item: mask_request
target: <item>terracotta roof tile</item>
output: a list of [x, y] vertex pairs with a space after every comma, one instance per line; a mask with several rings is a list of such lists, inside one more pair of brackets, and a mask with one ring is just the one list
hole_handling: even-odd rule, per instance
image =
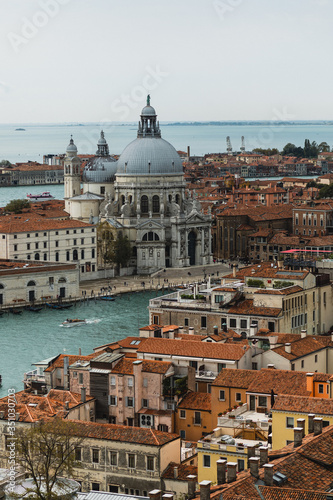
[[282, 312], [282, 308], [267, 307], [253, 306], [253, 299], [246, 299], [232, 307], [228, 310], [228, 314], [246, 315], [261, 316], [275, 317], [279, 316]]
[[317, 415], [329, 415], [333, 416], [333, 400], [324, 398], [318, 398], [302, 396], [278, 395], [275, 399], [273, 411], [286, 411], [304, 413], [313, 413]]
[[206, 411], [211, 411], [211, 394], [207, 393], [195, 392], [188, 392], [184, 397], [178, 405], [178, 408], [184, 409], [188, 409]]
[[257, 377], [257, 372], [254, 370], [238, 370], [223, 368], [212, 384], [214, 386], [241, 388], [247, 389], [252, 381]]
[[174, 474], [174, 468], [177, 467], [177, 478], [176, 480], [181, 481], [188, 481], [187, 476], [189, 475], [193, 475], [197, 476], [198, 472], [198, 468], [197, 467], [193, 465], [183, 464], [178, 464], [174, 462], [170, 462], [166, 469], [164, 471], [161, 476], [164, 480], [166, 479], [170, 479], [175, 480], [175, 479]]

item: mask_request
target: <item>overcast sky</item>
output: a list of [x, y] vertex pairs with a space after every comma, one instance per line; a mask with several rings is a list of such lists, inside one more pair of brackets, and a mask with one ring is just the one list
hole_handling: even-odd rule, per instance
[[45, 122], [129, 121], [137, 119], [148, 91], [161, 121], [259, 120], [282, 119], [304, 120], [311, 119], [333, 119], [332, 78], [333, 0], [2, 0], [0, 8], [0, 123]]

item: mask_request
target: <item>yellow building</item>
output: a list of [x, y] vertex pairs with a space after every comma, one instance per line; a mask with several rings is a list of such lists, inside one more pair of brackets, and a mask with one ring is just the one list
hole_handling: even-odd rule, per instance
[[276, 397], [272, 411], [272, 450], [279, 449], [294, 441], [294, 428], [299, 427], [304, 425], [304, 431], [305, 435], [313, 431], [313, 417], [321, 417], [323, 427], [333, 424], [333, 399], [302, 396], [292, 396], [282, 395]]
[[210, 433], [212, 429], [211, 418], [211, 394], [198, 392], [189, 392], [182, 400], [179, 404], [175, 416], [175, 432], [179, 434], [182, 439], [186, 439], [188, 441], [197, 441], [205, 435]]

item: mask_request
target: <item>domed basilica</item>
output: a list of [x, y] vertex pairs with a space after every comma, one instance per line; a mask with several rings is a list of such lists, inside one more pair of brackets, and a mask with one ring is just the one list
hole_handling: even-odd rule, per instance
[[93, 222], [106, 221], [117, 231], [127, 235], [133, 248], [133, 265], [140, 274], [150, 273], [165, 267], [181, 267], [193, 265], [207, 264], [211, 262], [211, 217], [203, 214], [198, 200], [186, 192], [182, 162], [175, 148], [168, 142], [161, 138], [161, 133], [155, 110], [150, 104], [149, 95], [146, 106], [142, 110], [136, 139], [127, 146], [117, 161], [110, 153], [102, 131], [95, 157], [85, 166], [83, 174], [83, 195], [80, 188], [80, 160], [77, 156], [77, 149], [72, 138], [67, 149], [64, 164], [65, 190], [65, 208], [73, 218]]

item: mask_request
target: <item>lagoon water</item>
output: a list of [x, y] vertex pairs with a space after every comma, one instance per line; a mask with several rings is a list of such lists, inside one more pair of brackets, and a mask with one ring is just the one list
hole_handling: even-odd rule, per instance
[[[138, 328], [148, 324], [148, 300], [162, 293], [147, 291], [136, 293], [130, 293], [117, 296], [115, 302], [101, 301], [88, 301], [63, 311], [46, 309], [36, 313], [25, 311], [20, 315], [15, 315], [7, 313], [0, 317], [0, 373], [2, 377], [2, 386], [0, 390], [0, 397], [6, 396], [9, 388], [13, 388], [17, 391], [23, 389], [23, 377], [24, 373], [34, 368], [31, 364], [58, 354], [78, 354], [81, 347], [82, 355], [90, 354], [94, 347], [129, 336], [139, 336]], [[68, 317], [90, 320], [89, 324], [78, 327], [67, 328], [60, 325]]]
[[[303, 146], [305, 138], [318, 143], [325, 141], [331, 146], [333, 145], [333, 122], [304, 122], [286, 123], [274, 122], [225, 122], [221, 124], [161, 124], [162, 137], [173, 144], [176, 149], [186, 151], [186, 147], [191, 146], [191, 155], [202, 155], [208, 153], [226, 152], [226, 136], [230, 136], [234, 150], [239, 150], [241, 143], [241, 136], [245, 136], [245, 144], [247, 151], [259, 147], [265, 148], [276, 147], [281, 150], [286, 143], [291, 142], [298, 146]], [[95, 154], [101, 128], [104, 129], [111, 154], [120, 154], [127, 144], [136, 138], [137, 124], [94, 124], [0, 124], [0, 159], [6, 159], [12, 162], [24, 162], [31, 160], [42, 162], [43, 155], [64, 153], [69, 140], [72, 134], [80, 154]], [[24, 128], [22, 132], [15, 129]]]

